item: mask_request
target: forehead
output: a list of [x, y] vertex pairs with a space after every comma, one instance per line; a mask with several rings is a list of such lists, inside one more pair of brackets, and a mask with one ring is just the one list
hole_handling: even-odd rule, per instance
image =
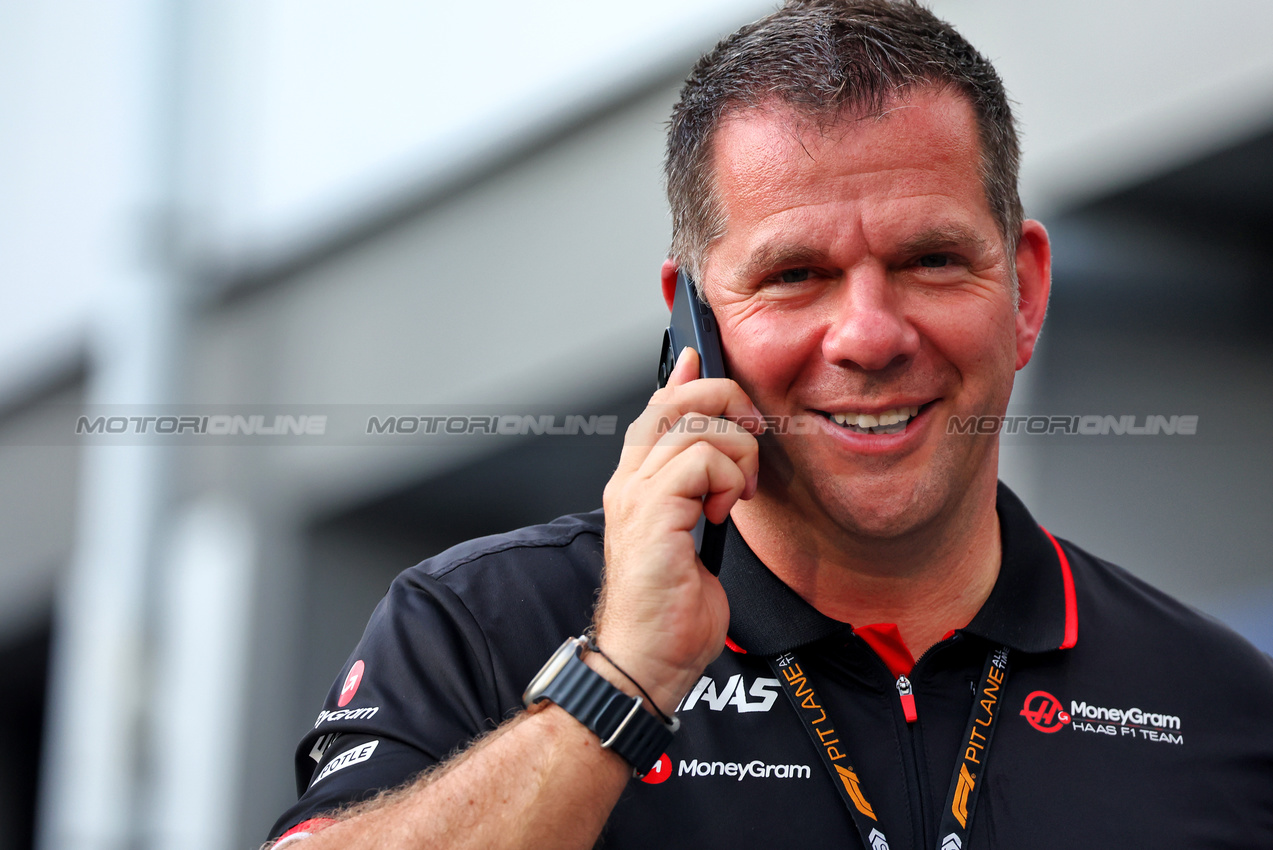
[[844, 114], [817, 120], [780, 105], [743, 110], [722, 121], [713, 140], [713, 167], [716, 197], [725, 216], [726, 240], [740, 228], [754, 228], [813, 216], [828, 225], [848, 215], [892, 222], [920, 215], [963, 219], [953, 223], [980, 228], [993, 223], [981, 177], [981, 160], [976, 121], [971, 105], [961, 94], [925, 88], [892, 102], [876, 115]]

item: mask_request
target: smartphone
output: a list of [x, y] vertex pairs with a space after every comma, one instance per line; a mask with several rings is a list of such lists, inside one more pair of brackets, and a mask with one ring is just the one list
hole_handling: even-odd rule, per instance
[[700, 378], [726, 378], [718, 329], [709, 305], [700, 298], [693, 281], [684, 271], [679, 270], [672, 310], [671, 323], [665, 332], [658, 372], [658, 387], [665, 386], [680, 352], [686, 347], [692, 347], [698, 352], [700, 360]]
[[[726, 378], [720, 343], [719, 330], [710, 306], [700, 298], [693, 281], [682, 269], [678, 274], [670, 323], [665, 332], [658, 370], [658, 387], [665, 386], [675, 365], [677, 357], [685, 347], [693, 347], [699, 355], [700, 363], [699, 378]], [[695, 538], [699, 544], [699, 556], [705, 567], [714, 575], [719, 574], [723, 556], [726, 525], [711, 523], [703, 516], [695, 530]]]

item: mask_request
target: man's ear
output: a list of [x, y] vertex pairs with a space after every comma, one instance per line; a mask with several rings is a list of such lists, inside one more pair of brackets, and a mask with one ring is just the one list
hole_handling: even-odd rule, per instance
[[1023, 224], [1016, 256], [1019, 302], [1016, 318], [1017, 370], [1024, 368], [1032, 357], [1045, 316], [1051, 283], [1051, 253], [1049, 237], [1042, 224], [1034, 220], [1026, 220]]
[[679, 267], [673, 259], [668, 259], [663, 262], [661, 270], [661, 279], [663, 296], [670, 312], [672, 309], [676, 288], [678, 271]]

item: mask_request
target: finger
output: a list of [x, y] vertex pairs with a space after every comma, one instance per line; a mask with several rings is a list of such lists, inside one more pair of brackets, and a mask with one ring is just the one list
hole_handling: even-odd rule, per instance
[[755, 436], [727, 420], [691, 413], [681, 419], [666, 433], [658, 441], [646, 455], [634, 474], [648, 478], [654, 476], [658, 470], [684, 451], [700, 442], [708, 443], [735, 463], [740, 469], [747, 481], [746, 498], [750, 497], [754, 489], [759, 468], [759, 444]]
[[763, 432], [763, 416], [743, 389], [736, 381], [725, 378], [705, 378], [674, 385], [671, 381], [651, 397], [647, 412], [656, 412], [676, 418], [691, 411], [724, 418], [738, 422], [754, 434]]
[[682, 385], [698, 378], [700, 373], [700, 366], [701, 358], [694, 348], [686, 346], [679, 353], [674, 367], [668, 378], [667, 386], [673, 387]]
[[658, 390], [652, 397], [649, 405], [626, 430], [624, 448], [619, 465], [619, 470], [631, 470], [640, 466], [649, 450], [666, 433], [676, 428], [679, 420], [691, 412], [734, 421], [753, 434], [764, 433], [763, 417], [737, 383], [727, 379], [702, 379]]
[[[748, 485], [747, 479], [738, 464], [708, 443], [699, 442], [679, 454], [660, 469], [654, 482], [662, 491], [685, 500], [702, 503], [702, 510], [712, 522], [723, 522]], [[690, 529], [697, 521], [697, 511], [683, 518], [693, 520], [685, 524]]]

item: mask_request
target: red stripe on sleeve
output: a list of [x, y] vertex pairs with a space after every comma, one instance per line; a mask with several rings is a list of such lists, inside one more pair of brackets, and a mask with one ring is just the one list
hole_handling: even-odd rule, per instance
[[1078, 623], [1075, 586], [1069, 561], [1062, 548], [1057, 541], [1046, 528], [1040, 527], [1052, 543], [1057, 553], [1061, 569], [1063, 582], [1065, 605], [1065, 625], [1064, 638], [1059, 648], [1066, 649], [1074, 647], [1077, 643]]
[[334, 819], [330, 818], [319, 817], [306, 820], [293, 827], [279, 837], [273, 846], [280, 849], [285, 843], [289, 844], [294, 843], [290, 840], [309, 836], [338, 822]]

